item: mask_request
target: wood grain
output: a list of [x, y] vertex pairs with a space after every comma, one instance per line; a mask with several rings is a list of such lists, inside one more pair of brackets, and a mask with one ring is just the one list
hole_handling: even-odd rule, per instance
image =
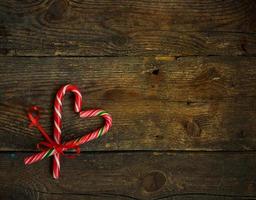
[[1, 199], [11, 199], [28, 200], [33, 199], [48, 200], [66, 199], [70, 200], [85, 199], [95, 200], [102, 199], [112, 200], [117, 199], [125, 200], [132, 199], [176, 199], [229, 199], [251, 199], [255, 198], [256, 192], [255, 178], [256, 174], [255, 168], [256, 162], [255, 157], [255, 153], [147, 153], [84, 153], [75, 159], [63, 159], [61, 165], [61, 178], [57, 181], [52, 179], [49, 170], [49, 159], [40, 162], [30, 166], [24, 166], [22, 162], [24, 156], [29, 155], [24, 153], [1, 153], [0, 162], [0, 195]]
[[[0, 62], [0, 74], [2, 78], [0, 84], [0, 150], [35, 151], [35, 144], [43, 139], [36, 129], [29, 129], [26, 111], [31, 105], [37, 105], [42, 107], [42, 117], [41, 122], [50, 134], [51, 132], [52, 117], [51, 119], [53, 101], [57, 90], [60, 86], [69, 82], [78, 85], [84, 97], [84, 108], [102, 107], [111, 113], [113, 117], [113, 127], [107, 136], [82, 146], [82, 150], [87, 151], [138, 150], [177, 150], [236, 151], [255, 150], [256, 117], [255, 116], [256, 100], [255, 96], [256, 84], [255, 57], [195, 57], [175, 59], [171, 57], [95, 58], [7, 58], [1, 57]], [[72, 99], [69, 95], [64, 104], [64, 140], [72, 139], [97, 127], [102, 123], [99, 119], [87, 120], [80, 119], [72, 111]]]
[[[247, 200], [256, 199], [256, 158], [256, 69], [256, 0], [126, 0], [122, 1], [106, 0], [22, 0], [0, 0], [0, 7], [0, 199], [36, 200], [102, 200]], [[37, 151], [35, 145], [43, 139], [36, 129], [29, 129], [26, 113], [31, 104], [41, 106], [41, 117], [40, 121], [50, 134], [52, 129], [52, 107], [55, 95], [60, 86], [69, 83], [78, 85], [84, 97], [83, 109], [101, 107], [113, 115], [113, 127], [106, 136], [82, 146], [82, 153], [74, 159], [61, 158], [61, 179], [53, 180], [50, 167], [51, 159], [46, 159], [28, 167], [23, 164], [23, 158]], [[100, 118], [81, 120], [72, 110], [73, 99], [71, 95], [67, 95], [64, 105], [63, 140], [73, 139], [102, 125]]]
[[256, 16], [255, 12], [256, 4], [254, 0], [227, 0], [223, 1], [209, 0], [200, 1], [196, 0], [162, 1], [141, 0], [137, 1], [129, 0], [121, 1], [105, 0], [95, 1], [63, 0], [43, 1], [33, 0], [29, 1], [7, 0], [1, 0], [0, 5], [0, 55], [31, 56], [75, 56], [105, 56], [164, 55], [180, 56], [189, 55], [256, 55]]

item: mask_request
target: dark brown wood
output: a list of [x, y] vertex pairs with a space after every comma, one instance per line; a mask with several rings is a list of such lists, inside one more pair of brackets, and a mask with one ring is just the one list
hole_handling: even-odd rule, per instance
[[61, 165], [61, 178], [58, 180], [52, 180], [49, 168], [49, 159], [40, 162], [30, 166], [23, 166], [23, 157], [29, 155], [24, 153], [1, 153], [0, 160], [0, 195], [1, 199], [24, 199], [28, 200], [33, 199], [48, 200], [66, 199], [70, 200], [85, 199], [95, 200], [102, 199], [112, 200], [117, 199], [125, 200], [136, 199], [143, 199], [147, 200], [154, 199], [173, 199], [177, 200], [198, 199], [205, 199], [209, 200], [218, 199], [251, 199], [256, 198], [256, 187], [255, 178], [256, 174], [255, 165], [256, 167], [255, 153], [156, 153], [134, 152], [132, 153], [84, 153], [75, 159], [63, 159]]
[[[122, 1], [106, 0], [31, 0], [27, 1], [9, 0], [0, 0], [0, 199], [37, 200], [76, 200], [80, 199], [97, 200], [239, 200], [256, 199], [256, 134], [256, 11], [256, 0], [126, 0]], [[69, 83], [78, 85], [84, 97], [83, 109], [100, 107], [110, 112], [113, 117], [113, 127], [107, 135], [97, 140], [81, 146], [82, 154], [74, 159], [61, 158], [61, 179], [52, 180], [50, 164], [51, 158], [30, 166], [24, 166], [23, 158], [35, 152], [37, 143], [44, 139], [36, 129], [29, 129], [26, 113], [30, 105], [37, 105], [42, 108], [40, 121], [50, 134], [52, 130], [52, 107], [55, 95], [60, 86]], [[72, 95], [67, 95], [64, 104], [63, 140], [73, 139], [102, 125], [101, 119], [81, 120], [72, 110]]]
[[[29, 129], [26, 111], [31, 105], [37, 105], [42, 107], [41, 123], [51, 134], [52, 115], [52, 106], [56, 92], [62, 84], [71, 83], [78, 85], [84, 97], [84, 108], [91, 108], [100, 107], [105, 109], [113, 115], [113, 127], [106, 137], [82, 146], [82, 150], [86, 151], [132, 150], [205, 150], [210, 151], [227, 150], [231, 151], [246, 150], [255, 150], [256, 114], [255, 110], [256, 100], [256, 75], [255, 66], [256, 58], [236, 57], [195, 57], [174, 59], [170, 57], [120, 58], [2, 58], [0, 60], [0, 74], [2, 78], [0, 84], [0, 149], [10, 151], [14, 150], [29, 151], [35, 150], [35, 144], [42, 140], [42, 137], [36, 129]], [[88, 120], [81, 120], [72, 110], [72, 96], [68, 96], [65, 101], [64, 112], [64, 126], [63, 130], [64, 140], [72, 139], [101, 125], [100, 119]]]
[[197, 0], [162, 1], [141, 0], [137, 1], [119, 1], [107, 0], [93, 1], [61, 0], [43, 1], [33, 0], [29, 1], [7, 0], [0, 0], [0, 55], [40, 56], [47, 55], [51, 56], [68, 55], [97, 56], [153, 55], [160, 54], [177, 56], [186, 55], [256, 55], [256, 16], [255, 12], [256, 4], [254, 0], [228, 0], [224, 1], [208, 0], [201, 1]]

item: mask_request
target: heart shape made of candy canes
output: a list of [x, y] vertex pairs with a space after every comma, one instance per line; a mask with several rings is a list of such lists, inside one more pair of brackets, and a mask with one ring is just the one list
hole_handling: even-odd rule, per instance
[[[53, 178], [58, 179], [60, 175], [60, 154], [64, 155], [64, 151], [71, 149], [76, 149], [79, 154], [80, 150], [79, 146], [94, 139], [96, 139], [107, 133], [112, 125], [112, 119], [110, 115], [106, 111], [99, 109], [92, 109], [84, 111], [81, 110], [82, 104], [82, 96], [80, 92], [76, 86], [68, 84], [60, 88], [57, 93], [54, 104], [54, 128], [53, 132], [54, 140], [52, 140], [42, 127], [39, 122], [39, 114], [35, 117], [32, 113], [32, 111], [39, 111], [38, 107], [34, 106], [31, 112], [28, 113], [28, 116], [31, 121], [30, 127], [36, 126], [42, 134], [45, 137], [46, 141], [40, 142], [37, 146], [37, 148], [42, 149], [41, 146], [44, 146], [48, 149], [44, 149], [39, 153], [35, 154], [25, 158], [23, 162], [27, 165], [31, 164], [53, 155]], [[67, 92], [72, 92], [75, 96], [74, 111], [78, 113], [81, 118], [88, 118], [98, 116], [102, 117], [105, 121], [105, 125], [103, 127], [96, 129], [96, 130], [76, 139], [61, 144], [61, 139], [62, 117], [62, 104], [64, 96]]]

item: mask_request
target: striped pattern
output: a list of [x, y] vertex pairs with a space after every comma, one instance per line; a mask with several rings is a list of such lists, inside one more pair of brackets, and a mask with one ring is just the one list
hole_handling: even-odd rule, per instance
[[[53, 133], [55, 146], [50, 146], [48, 150], [44, 150], [41, 152], [28, 157], [24, 159], [24, 164], [31, 164], [53, 155], [53, 177], [58, 180], [60, 173], [60, 153], [70, 148], [75, 148], [82, 144], [98, 138], [107, 133], [112, 125], [112, 119], [110, 115], [106, 111], [99, 109], [93, 109], [85, 111], [81, 111], [82, 101], [82, 96], [77, 87], [73, 85], [66, 85], [61, 87], [57, 93], [54, 104], [54, 128]], [[67, 142], [62, 145], [61, 142], [62, 115], [62, 108], [64, 95], [68, 92], [72, 92], [75, 96], [75, 100], [74, 107], [75, 112], [79, 113], [80, 117], [85, 118], [95, 117], [97, 116], [102, 117], [105, 121], [105, 125], [101, 128], [96, 129], [96, 130], [81, 137]], [[41, 133], [45, 131], [40, 128]], [[47, 135], [44, 137], [48, 136], [45, 132], [43, 135]], [[61, 152], [59, 149], [61, 145]]]
[[98, 116], [103, 117], [105, 121], [105, 125], [101, 128], [97, 129], [96, 130], [81, 137], [75, 140], [70, 141], [64, 144], [69, 145], [76, 145], [78, 146], [85, 143], [98, 138], [107, 133], [110, 128], [111, 128], [112, 124], [112, 119], [110, 115], [106, 111], [99, 109], [91, 109], [93, 110], [81, 111], [80, 113], [80, 117], [85, 118], [95, 117]]
[[53, 149], [46, 150], [48, 151], [43, 151], [39, 153], [35, 154], [24, 159], [24, 162], [27, 166], [27, 164], [31, 164], [43, 159], [51, 156], [55, 153], [55, 149], [51, 148]]

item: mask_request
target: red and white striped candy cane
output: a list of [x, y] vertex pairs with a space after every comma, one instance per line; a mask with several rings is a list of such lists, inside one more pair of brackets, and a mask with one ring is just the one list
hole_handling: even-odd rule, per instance
[[[79, 154], [79, 145], [88, 142], [101, 136], [108, 132], [108, 131], [112, 125], [112, 119], [110, 115], [106, 111], [99, 109], [93, 109], [85, 111], [81, 111], [82, 100], [82, 96], [80, 92], [76, 86], [72, 85], [66, 85], [59, 89], [59, 91], [57, 92], [54, 104], [54, 133], [53, 131], [54, 140], [52, 140], [42, 127], [39, 122], [39, 112], [38, 116], [34, 117], [30, 111], [28, 116], [31, 121], [31, 126], [36, 126], [40, 131], [45, 138], [47, 140], [38, 144], [38, 148], [40, 149], [40, 146], [46, 146], [48, 149], [41, 152], [25, 158], [24, 161], [26, 165], [36, 162], [53, 155], [54, 156], [53, 163], [53, 176], [55, 179], [59, 178], [60, 172], [60, 154], [64, 154], [63, 151], [70, 149], [76, 149]], [[99, 128], [94, 131], [74, 140], [69, 141], [63, 144], [61, 142], [62, 115], [62, 104], [64, 96], [66, 92], [70, 92], [74, 93], [75, 97], [75, 101], [74, 108], [75, 112], [79, 113], [80, 117], [85, 118], [98, 116], [103, 117], [105, 121], [105, 125], [101, 128]], [[38, 111], [38, 109], [35, 105], [32, 110], [34, 111]]]
[[84, 118], [88, 118], [92, 117], [99, 116], [103, 117], [105, 120], [105, 124], [102, 128], [98, 128], [98, 129], [79, 138], [66, 142], [65, 145], [72, 146], [78, 146], [82, 144], [98, 138], [107, 133], [110, 128], [112, 125], [112, 119], [110, 115], [105, 111], [100, 109], [91, 109], [93, 110], [81, 111], [80, 113], [80, 117]]
[[[54, 139], [57, 144], [61, 144], [61, 138], [62, 118], [62, 106], [63, 98], [66, 93], [66, 92], [70, 92], [74, 93], [75, 97], [75, 99], [74, 108], [75, 112], [79, 113], [81, 109], [82, 101], [82, 96], [80, 92], [76, 86], [72, 85], [66, 85], [62, 87], [61, 87], [57, 93], [56, 96], [54, 104]], [[60, 155], [58, 152], [54, 154], [53, 165], [53, 176], [56, 180], [59, 177], [60, 173]]]

